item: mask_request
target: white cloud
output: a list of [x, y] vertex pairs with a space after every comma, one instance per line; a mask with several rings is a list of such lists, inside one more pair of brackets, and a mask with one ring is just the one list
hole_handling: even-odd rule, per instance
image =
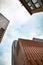
[[17, 0], [11, 0], [7, 1], [9, 0], [4, 0], [3, 2], [3, 0], [0, 2], [4, 4], [1, 4], [1, 13], [3, 13], [12, 23], [12, 21], [16, 22], [17, 26], [19, 24], [25, 24], [28, 20], [29, 18], [30, 20], [31, 15], [30, 17], [30, 13], [29, 15], [28, 13], [24, 7], [22, 6], [21, 5], [19, 1]]
[[4, 53], [2, 57], [1, 55], [0, 61], [4, 64], [3, 65], [5, 64], [6, 65], [11, 65], [11, 52], [7, 53]]
[[[7, 30], [3, 38], [1, 45], [0, 45], [3, 49], [4, 52], [3, 53], [5, 54], [0, 58], [3, 61], [3, 63], [5, 63], [5, 65], [11, 65], [11, 46], [12, 46], [12, 42], [13, 42], [13, 40], [18, 39], [18, 38], [32, 39], [33, 37], [39, 37], [37, 36], [37, 32], [36, 31], [38, 31], [37, 26], [39, 26], [39, 24], [37, 20], [37, 17], [35, 16], [35, 14], [31, 16], [23, 6], [21, 6], [20, 2], [18, 0], [0, 0], [0, 5], [2, 6], [0, 7], [1, 8], [0, 11], [1, 13], [5, 15], [5, 17], [7, 17], [10, 20], [10, 23], [7, 29]], [[21, 25], [23, 25], [24, 26], [24, 29], [23, 28], [21, 28]], [[40, 36], [40, 38], [43, 38], [43, 36]], [[21, 31], [17, 30], [20, 29]], [[6, 53], [7, 51], [8, 53]], [[20, 34], [20, 33], [22, 33]], [[25, 26], [24, 25], [25, 25]], [[1, 58], [2, 58], [2, 59]]]

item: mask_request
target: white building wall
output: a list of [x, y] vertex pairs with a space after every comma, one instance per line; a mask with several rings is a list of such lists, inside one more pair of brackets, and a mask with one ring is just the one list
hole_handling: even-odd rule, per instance
[[9, 23], [9, 22], [1, 13], [0, 15], [0, 28], [6, 29]]

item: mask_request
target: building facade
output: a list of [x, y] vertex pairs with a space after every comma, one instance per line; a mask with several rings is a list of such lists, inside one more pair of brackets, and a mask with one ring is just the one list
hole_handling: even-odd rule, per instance
[[0, 43], [6, 30], [9, 23], [9, 20], [0, 13]]
[[33, 38], [33, 40], [39, 42], [43, 42], [43, 39], [35, 38]]
[[15, 60], [14, 57], [14, 50], [17, 46], [17, 42], [19, 41], [15, 40], [12, 45], [12, 63], [10, 64], [14, 65], [15, 62], [13, 61]]
[[43, 0], [19, 0], [24, 6], [30, 14], [32, 14], [38, 12], [43, 12]]
[[43, 42], [39, 42], [32, 40], [20, 39], [18, 39], [18, 41], [17, 45], [14, 50], [14, 65], [43, 65]]

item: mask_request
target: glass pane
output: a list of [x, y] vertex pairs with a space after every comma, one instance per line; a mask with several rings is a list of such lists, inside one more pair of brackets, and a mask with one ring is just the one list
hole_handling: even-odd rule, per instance
[[24, 0], [28, 3], [30, 1], [28, 0]]
[[43, 1], [43, 0], [42, 0], [42, 1]]
[[36, 3], [38, 1], [36, 0], [32, 0], [33, 3]]
[[31, 5], [30, 9], [33, 10], [33, 7]]
[[37, 8], [41, 7], [40, 6], [39, 3], [36, 3], [35, 6]]
[[28, 6], [31, 6], [31, 3], [29, 1]]

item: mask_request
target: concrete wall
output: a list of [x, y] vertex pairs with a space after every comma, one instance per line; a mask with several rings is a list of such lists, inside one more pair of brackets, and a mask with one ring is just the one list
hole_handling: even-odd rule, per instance
[[8, 21], [7, 18], [5, 18], [0, 12], [0, 28], [6, 29], [9, 23], [9, 19]]
[[0, 13], [0, 43], [2, 39], [7, 27], [9, 23], [9, 20], [6, 18]]

